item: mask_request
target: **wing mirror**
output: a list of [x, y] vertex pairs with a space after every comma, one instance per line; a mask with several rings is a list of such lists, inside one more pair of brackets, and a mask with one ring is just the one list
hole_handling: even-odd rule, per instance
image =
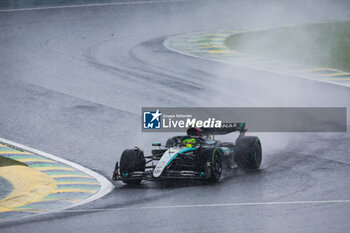
[[161, 147], [161, 143], [157, 142], [156, 143], [152, 143], [152, 146], [156, 146]]

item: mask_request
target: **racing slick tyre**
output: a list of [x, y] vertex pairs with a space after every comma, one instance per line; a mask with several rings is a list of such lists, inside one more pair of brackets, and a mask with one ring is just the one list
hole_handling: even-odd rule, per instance
[[143, 180], [141, 179], [134, 179], [126, 178], [131, 175], [135, 172], [137, 171], [141, 171], [141, 172], [145, 171], [145, 164], [146, 164], [143, 151], [138, 148], [133, 148], [135, 149], [128, 149], [124, 150], [121, 156], [120, 163], [120, 174], [122, 178], [122, 181], [127, 184], [138, 184]]
[[261, 143], [258, 137], [252, 136], [246, 136], [236, 141], [236, 154], [235, 158], [238, 168], [246, 170], [255, 170], [259, 169], [261, 163], [262, 157], [262, 152]]
[[197, 165], [200, 169], [205, 171], [205, 176], [210, 183], [214, 183], [218, 182], [221, 176], [222, 172], [222, 164], [221, 157], [219, 151], [215, 148], [201, 148], [197, 153]]

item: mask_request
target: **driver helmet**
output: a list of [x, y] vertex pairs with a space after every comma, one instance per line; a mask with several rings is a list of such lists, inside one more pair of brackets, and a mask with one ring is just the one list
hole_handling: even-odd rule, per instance
[[196, 141], [196, 139], [194, 138], [186, 138], [188, 139], [184, 139], [182, 143], [183, 143], [184, 146], [192, 148], [195, 147]]

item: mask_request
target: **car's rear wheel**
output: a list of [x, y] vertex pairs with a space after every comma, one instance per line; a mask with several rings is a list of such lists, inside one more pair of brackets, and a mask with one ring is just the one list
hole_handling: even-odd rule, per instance
[[138, 184], [143, 180], [141, 179], [136, 179], [132, 178], [132, 174], [135, 172], [141, 172], [145, 171], [145, 160], [143, 151], [137, 148], [133, 149], [130, 149], [124, 150], [121, 156], [120, 163], [120, 174], [123, 182], [127, 184]]
[[244, 169], [247, 170], [256, 170], [260, 168], [262, 157], [262, 152], [261, 143], [258, 137], [252, 136], [246, 136], [236, 141], [236, 150], [235, 159], [237, 163], [238, 168]]

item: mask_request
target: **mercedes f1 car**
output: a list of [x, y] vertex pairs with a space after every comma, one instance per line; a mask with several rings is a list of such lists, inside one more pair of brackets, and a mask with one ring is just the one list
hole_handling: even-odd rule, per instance
[[[250, 170], [254, 170], [259, 169], [262, 158], [262, 152], [261, 143], [258, 137], [252, 136], [245, 136], [247, 131], [245, 123], [229, 123], [227, 127], [223, 128], [188, 128], [186, 135], [169, 138], [164, 147], [159, 143], [151, 144], [159, 148], [153, 149], [151, 155], [145, 156], [143, 151], [136, 147], [132, 149], [127, 149], [123, 151], [119, 162], [116, 162], [113, 174], [113, 180], [120, 180], [127, 184], [138, 184], [143, 180], [150, 180], [155, 181], [159, 180], [180, 179], [195, 179], [206, 180], [210, 182], [215, 182], [219, 181], [223, 168], [232, 169], [237, 167], [241, 169]], [[239, 130], [239, 135], [234, 142], [222, 142], [215, 139], [215, 135], [228, 134]]]

